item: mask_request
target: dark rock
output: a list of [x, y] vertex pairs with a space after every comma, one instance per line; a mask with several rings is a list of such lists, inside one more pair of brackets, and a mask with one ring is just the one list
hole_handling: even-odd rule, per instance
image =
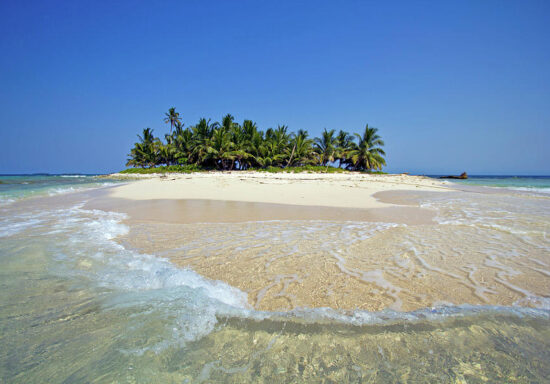
[[465, 172], [464, 172], [459, 176], [452, 176], [454, 175], [446, 176], [441, 176], [440, 179], [467, 179], [468, 177], [467, 173]]

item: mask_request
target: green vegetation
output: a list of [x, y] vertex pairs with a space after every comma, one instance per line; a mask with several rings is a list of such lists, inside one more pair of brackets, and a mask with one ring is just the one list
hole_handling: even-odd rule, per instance
[[162, 166], [147, 168], [129, 168], [120, 172], [124, 174], [142, 174], [165, 173], [188, 173], [199, 172], [203, 170], [196, 165], [192, 164], [190, 165], [178, 165]]
[[[330, 167], [322, 166], [294, 166], [285, 168], [269, 166], [265, 168], [250, 168], [243, 171], [256, 172], [279, 173], [343, 173], [348, 171], [342, 168], [328, 166]], [[178, 165], [162, 166], [146, 168], [129, 168], [120, 172], [124, 174], [144, 174], [167, 173], [191, 173], [208, 171], [217, 169], [201, 168], [193, 164], [190, 165]], [[373, 174], [386, 174], [385, 172], [379, 171], [361, 171], [363, 172]]]
[[127, 166], [136, 167], [128, 169], [122, 173], [159, 173], [172, 172], [187, 173], [205, 170], [259, 170], [269, 172], [332, 172], [381, 170], [386, 163], [384, 158], [385, 154], [382, 148], [384, 144], [376, 129], [366, 125], [364, 132], [360, 135], [356, 133], [352, 135], [341, 130], [336, 134], [335, 130], [324, 130], [320, 138], [309, 138], [308, 131], [289, 132], [287, 126], [280, 126], [262, 131], [250, 120], [244, 120], [242, 125], [234, 121], [234, 117], [229, 114], [224, 117], [220, 123], [202, 118], [196, 125], [185, 128], [175, 108], [170, 108], [163, 121], [170, 125], [170, 133], [165, 135], [165, 142], [154, 136], [151, 128], [144, 129], [142, 135], [138, 135], [139, 140], [130, 151]]

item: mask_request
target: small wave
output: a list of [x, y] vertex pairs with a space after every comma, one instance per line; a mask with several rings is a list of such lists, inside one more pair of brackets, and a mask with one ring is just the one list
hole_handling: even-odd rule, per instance
[[82, 190], [86, 188], [65, 187], [58, 187], [60, 188], [55, 188], [49, 191], [47, 195], [52, 196], [62, 194], [77, 192]]
[[493, 187], [496, 188], [500, 188], [515, 191], [531, 192], [545, 194], [550, 195], [550, 188], [530, 187]]
[[[119, 213], [83, 209], [83, 203], [67, 209], [43, 212], [41, 217], [32, 213], [15, 223], [15, 218], [7, 218], [6, 226], [11, 232], [3, 235], [10, 236], [41, 224], [52, 232], [46, 233], [51, 243], [52, 255], [59, 261], [53, 271], [66, 278], [71, 277], [79, 281], [88, 281], [91, 285], [103, 291], [107, 289], [112, 294], [103, 296], [103, 308], [108, 311], [131, 307], [137, 321], [147, 322], [151, 311], [157, 312], [164, 321], [164, 328], [158, 331], [163, 334], [162, 341], [146, 348], [157, 352], [171, 346], [178, 346], [200, 338], [212, 332], [223, 319], [236, 318], [251, 320], [289, 321], [301, 323], [335, 323], [358, 326], [424, 321], [436, 321], [455, 316], [459, 317], [485, 313], [497, 313], [550, 318], [548, 300], [536, 297], [525, 298], [536, 308], [484, 306], [436, 306], [411, 312], [388, 310], [373, 312], [362, 310], [345, 311], [328, 308], [297, 308], [288, 312], [256, 311], [249, 306], [246, 293], [223, 282], [208, 279], [189, 269], [178, 268], [166, 259], [157, 256], [137, 252], [127, 248], [115, 241], [116, 238], [127, 233], [129, 229], [123, 222], [126, 216]], [[383, 224], [348, 223], [345, 228], [363, 229], [362, 236], [368, 236], [377, 231], [392, 228], [394, 224]], [[329, 223], [319, 223], [324, 229]], [[342, 235], [352, 232], [344, 229]], [[138, 349], [130, 352], [143, 353]]]
[[0, 197], [0, 206], [10, 205], [16, 201], [15, 199], [11, 198]]
[[498, 185], [474, 184], [460, 183], [461, 186], [467, 185], [468, 186], [481, 187], [496, 190], [502, 191], [521, 192], [533, 193], [549, 195], [550, 193], [550, 187], [521, 186], [505, 185]]
[[28, 229], [36, 226], [42, 223], [42, 220], [30, 218], [30, 219], [24, 221], [13, 223], [13, 222], [6, 225], [5, 221], [3, 227], [0, 231], [0, 237], [10, 237], [17, 234], [23, 232]]
[[67, 210], [61, 210], [51, 213], [55, 220], [51, 228], [56, 240], [58, 257], [66, 262], [58, 265], [58, 273], [63, 276], [72, 276], [80, 281], [83, 277], [99, 288], [112, 290], [113, 294], [104, 302], [106, 310], [134, 307], [138, 312], [146, 311], [150, 308], [166, 313], [167, 317], [173, 318], [166, 330], [171, 335], [161, 343], [150, 348], [155, 351], [170, 345], [178, 345], [198, 338], [212, 331], [220, 315], [233, 315], [248, 308], [246, 293], [219, 281], [209, 280], [188, 269], [177, 268], [166, 259], [132, 251], [115, 242], [115, 238], [128, 232], [128, 227], [121, 222], [126, 216], [118, 213], [82, 209], [82, 204]]
[[[267, 319], [283, 321], [291, 319], [298, 322], [314, 324], [319, 323], [338, 323], [356, 326], [381, 325], [388, 325], [405, 322], [441, 321], [453, 317], [462, 317], [480, 315], [493, 313], [523, 317], [525, 316], [550, 319], [550, 312], [548, 307], [538, 308], [514, 306], [465, 305], [440, 305], [408, 312], [397, 311], [389, 309], [374, 312], [362, 310], [354, 310], [346, 311], [329, 308], [300, 308], [287, 312], [271, 312], [251, 311], [247, 316], [258, 321]], [[530, 300], [539, 302], [544, 298], [531, 298]]]
[[303, 323], [327, 323], [332, 322], [353, 325], [389, 324], [399, 322], [434, 321], [456, 316], [466, 316], [489, 312], [549, 318], [548, 305], [540, 298], [531, 297], [529, 304], [540, 307], [535, 308], [461, 305], [457, 306], [436, 306], [411, 312], [388, 310], [373, 312], [363, 310], [347, 311], [328, 308], [298, 308], [288, 312], [257, 311], [248, 306], [246, 293], [223, 282], [210, 280], [189, 269], [178, 268], [166, 259], [154, 255], [142, 254], [125, 248], [113, 239], [128, 232], [128, 227], [122, 223], [124, 215], [111, 212], [83, 210], [80, 205], [63, 214], [58, 213], [59, 221], [55, 229], [68, 234], [71, 241], [62, 243], [71, 245], [64, 253], [78, 255], [77, 272], [89, 277], [100, 287], [111, 289], [114, 293], [105, 303], [105, 310], [131, 307], [136, 310], [165, 312], [164, 318], [173, 318], [165, 330], [170, 336], [151, 348], [156, 351], [197, 339], [211, 332], [222, 318], [240, 318], [252, 320], [291, 321]]
[[7, 205], [19, 200], [27, 198], [45, 196], [53, 196], [72, 193], [81, 192], [91, 189], [97, 188], [101, 188], [114, 185], [117, 183], [115, 182], [105, 182], [101, 183], [87, 183], [56, 187], [39, 188], [31, 190], [15, 190], [10, 191], [10, 197], [6, 198], [0, 197], [0, 206]]
[[48, 190], [48, 195], [51, 196], [70, 193], [81, 192], [89, 189], [98, 188], [114, 185], [116, 183], [110, 182], [102, 182], [104, 183], [82, 184], [75, 186], [59, 187]]

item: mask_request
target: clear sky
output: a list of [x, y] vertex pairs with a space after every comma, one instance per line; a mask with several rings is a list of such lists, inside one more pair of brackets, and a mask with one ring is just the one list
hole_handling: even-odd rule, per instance
[[306, 129], [315, 136], [325, 128], [360, 132], [366, 123], [379, 128], [386, 145], [388, 171], [434, 174], [468, 172], [472, 174], [550, 174], [550, 1], [330, 1], [64, 1], [39, 1], [1, 0], [0, 13], [0, 173], [59, 172], [103, 173], [124, 169], [127, 154], [141, 129], [149, 126], [162, 135], [169, 129], [162, 121], [164, 112], [175, 105], [187, 127], [203, 116], [218, 120], [228, 112], [241, 121], [246, 118], [256, 121], [262, 130], [286, 123], [291, 130]]

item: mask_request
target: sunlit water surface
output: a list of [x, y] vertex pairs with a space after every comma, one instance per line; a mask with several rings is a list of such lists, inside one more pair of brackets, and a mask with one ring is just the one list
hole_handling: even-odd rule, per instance
[[[224, 283], [206, 279], [191, 270], [177, 268], [168, 260], [125, 247], [114, 239], [129, 232], [122, 214], [85, 209], [86, 193], [49, 197], [48, 187], [41, 186], [42, 197], [19, 197], [16, 186], [6, 194], [10, 198], [0, 208], [0, 382], [119, 382], [123, 383], [250, 382], [547, 382], [550, 375], [550, 311], [547, 301], [550, 292], [519, 292], [521, 298], [506, 306], [470, 305], [434, 306], [408, 312], [387, 310], [373, 312], [361, 310], [297, 309], [290, 312], [265, 312], [250, 307], [245, 293]], [[473, 242], [495, 231], [502, 235], [501, 242], [491, 245], [495, 260], [502, 265], [504, 287], [520, 268], [506, 269], [508, 262], [533, 266], [525, 249], [537, 250], [536, 266], [540, 279], [547, 279], [550, 268], [548, 230], [550, 205], [547, 196], [526, 194], [476, 198], [457, 197], [450, 200], [430, 199], [421, 203], [438, 211], [437, 221], [452, 229], [444, 232], [439, 239], [432, 233], [427, 241], [420, 232], [406, 241], [421, 254], [454, 231], [474, 230]], [[70, 188], [97, 187], [87, 181]], [[490, 209], [482, 205], [490, 199]]]

